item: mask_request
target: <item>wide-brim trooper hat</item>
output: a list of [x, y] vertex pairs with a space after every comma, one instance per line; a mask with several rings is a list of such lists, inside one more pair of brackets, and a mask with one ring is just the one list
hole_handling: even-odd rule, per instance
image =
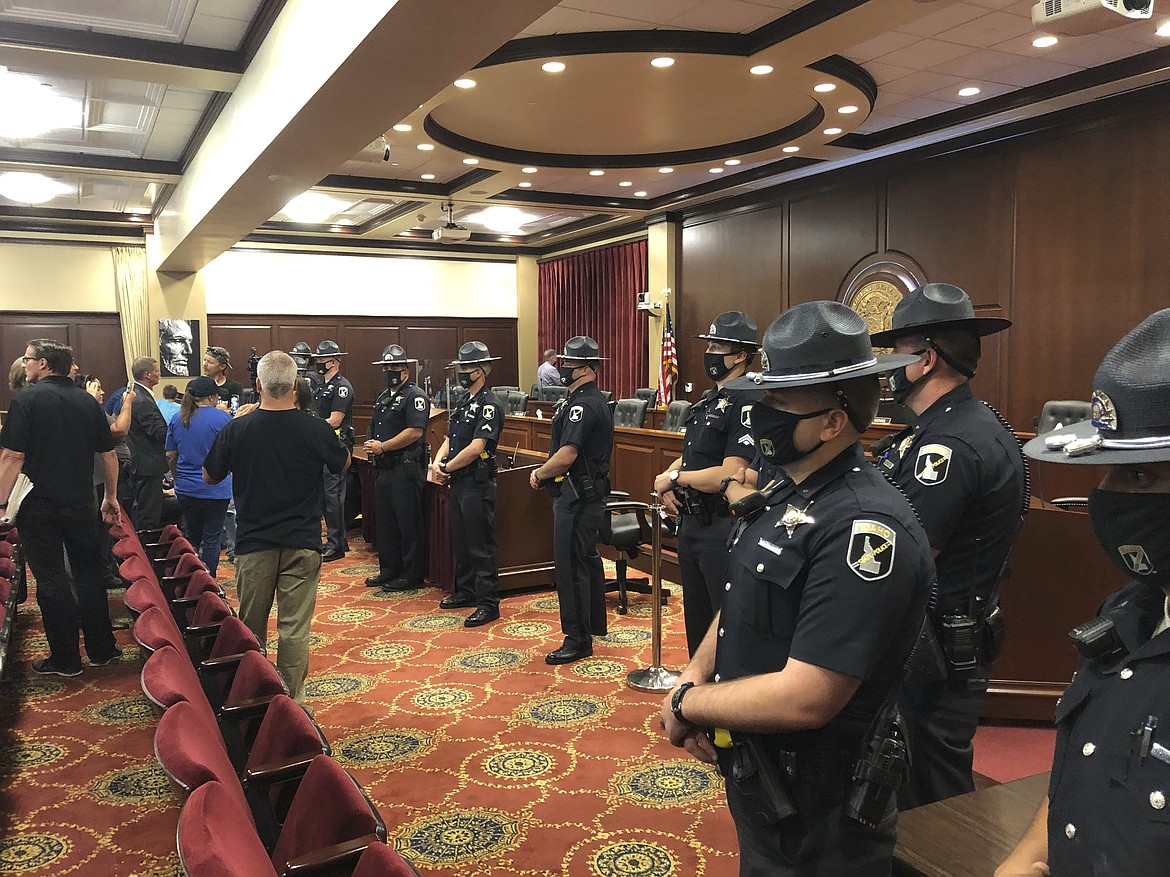
[[348, 355], [348, 352], [342, 352], [336, 342], [329, 340], [324, 340], [318, 344], [316, 351], [311, 356], [317, 359], [325, 359], [344, 356]]
[[409, 358], [403, 347], [397, 344], [392, 344], [383, 349], [381, 359], [372, 363], [376, 365], [404, 365], [417, 362], [417, 359]]
[[1105, 357], [1095, 375], [1090, 420], [1038, 436], [1025, 445], [1025, 453], [1033, 459], [1060, 463], [1100, 465], [1145, 463], [1170, 461], [1170, 311], [1170, 307], [1152, 314], [1118, 342]]
[[608, 358], [599, 355], [599, 345], [594, 339], [588, 336], [574, 336], [565, 342], [563, 352], [556, 357], [562, 360], [601, 361]]
[[998, 333], [1010, 327], [1013, 323], [1008, 319], [976, 317], [969, 296], [959, 287], [946, 283], [930, 283], [912, 290], [903, 297], [894, 310], [890, 329], [872, 334], [870, 343], [879, 347], [890, 347], [898, 337], [954, 329], [963, 329], [982, 336]]
[[489, 362], [502, 359], [502, 357], [491, 357], [488, 348], [482, 341], [468, 341], [458, 349], [457, 359], [448, 364], [448, 368]]
[[783, 313], [768, 327], [763, 338], [762, 371], [749, 373], [726, 383], [726, 388], [755, 390], [816, 385], [883, 373], [915, 362], [917, 357], [906, 355], [874, 355], [868, 328], [863, 318], [849, 307], [834, 301], [813, 301], [796, 305]]
[[755, 350], [759, 348], [757, 324], [751, 317], [740, 311], [731, 311], [720, 314], [711, 325], [708, 333], [697, 335], [697, 339], [712, 341], [717, 341], [741, 345]]
[[293, 345], [292, 349], [288, 352], [290, 356], [297, 357], [310, 357], [313, 355], [313, 351], [306, 341], [300, 341]]

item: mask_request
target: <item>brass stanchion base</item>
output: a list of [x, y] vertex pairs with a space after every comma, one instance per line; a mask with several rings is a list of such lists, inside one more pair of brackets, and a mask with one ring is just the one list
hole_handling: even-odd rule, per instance
[[680, 673], [660, 667], [651, 667], [634, 671], [627, 675], [627, 685], [636, 690], [646, 692], [668, 692], [675, 687]]

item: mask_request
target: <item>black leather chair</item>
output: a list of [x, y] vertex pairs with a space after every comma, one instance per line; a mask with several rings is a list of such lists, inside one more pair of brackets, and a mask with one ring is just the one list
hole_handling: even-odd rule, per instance
[[553, 402], [562, 400], [567, 397], [568, 391], [566, 387], [562, 386], [543, 386], [539, 388], [539, 397], [541, 401], [548, 401]]
[[1046, 402], [1043, 407], [1041, 415], [1036, 424], [1037, 434], [1047, 433], [1055, 429], [1060, 425], [1066, 427], [1089, 419], [1091, 415], [1091, 403], [1073, 400], [1056, 400]]
[[644, 427], [647, 406], [647, 402], [640, 399], [623, 399], [617, 401], [614, 413], [614, 426], [620, 426], [640, 429]]
[[635, 390], [634, 398], [645, 401], [648, 407], [653, 406], [657, 399], [657, 390], [654, 388], [639, 388]]
[[[649, 506], [645, 503], [630, 501], [628, 492], [612, 491], [607, 499], [606, 510], [598, 536], [599, 542], [615, 548], [616, 577], [606, 582], [606, 592], [618, 591], [619, 596], [618, 615], [625, 615], [628, 611], [628, 591], [650, 595], [653, 589], [647, 577], [629, 578], [627, 574], [628, 562], [641, 554], [643, 544], [650, 540]], [[670, 592], [664, 588], [662, 592], [662, 603], [665, 605]]]
[[539, 385], [535, 383], [531, 385], [529, 393], [529, 398], [535, 399], [539, 398]]
[[691, 403], [681, 400], [671, 402], [667, 409], [663, 423], [662, 430], [669, 432], [683, 432], [685, 429], [685, 421], [691, 407]]
[[517, 390], [508, 390], [504, 393], [498, 394], [505, 406], [506, 414], [519, 415], [524, 415], [526, 410], [528, 395]]
[[607, 403], [611, 401], [612, 397], [612, 391], [601, 390], [600, 391], [604, 398]]
[[503, 385], [492, 387], [492, 391], [496, 393], [499, 398], [500, 396], [501, 402], [504, 398], [506, 393], [512, 391], [520, 391], [520, 386]]

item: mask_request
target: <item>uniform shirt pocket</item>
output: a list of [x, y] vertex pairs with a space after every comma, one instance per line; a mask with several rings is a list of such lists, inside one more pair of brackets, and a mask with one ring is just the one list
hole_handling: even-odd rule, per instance
[[790, 546], [781, 546], [771, 541], [766, 536], [757, 536], [753, 544], [731, 561], [735, 580], [733, 587], [745, 588], [748, 594], [738, 594], [746, 611], [743, 620], [746, 626], [775, 641], [782, 642], [785, 651], [791, 644], [799, 612], [804, 565], [801, 556]]

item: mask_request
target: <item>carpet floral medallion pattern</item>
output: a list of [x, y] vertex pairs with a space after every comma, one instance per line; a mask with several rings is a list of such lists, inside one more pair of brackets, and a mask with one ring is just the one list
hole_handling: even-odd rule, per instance
[[[594, 656], [568, 665], [548, 666], [543, 656], [562, 644], [556, 595], [550, 591], [504, 596], [500, 620], [472, 630], [462, 625], [470, 610], [441, 610], [442, 591], [432, 587], [390, 594], [363, 585], [378, 563], [359, 538], [351, 538], [350, 564], [325, 566], [312, 630], [305, 698], [339, 762], [354, 775], [384, 818], [391, 841], [425, 877], [726, 877], [738, 874], [735, 836], [719, 774], [668, 745], [658, 727], [661, 698], [628, 689], [625, 676], [650, 664], [650, 598], [631, 592], [629, 615], [617, 615], [617, 594], [608, 595], [608, 636], [594, 639]], [[129, 630], [116, 633], [128, 657], [106, 668], [88, 667], [78, 678], [33, 677], [27, 661], [48, 655], [42, 627], [32, 599], [19, 609], [11, 663], [0, 683], [0, 877], [183, 877], [174, 846], [181, 801], [153, 756], [157, 716], [140, 691], [140, 672]], [[662, 665], [678, 670], [687, 660], [678, 588], [664, 612]], [[267, 630], [271, 658], [279, 654], [275, 613]], [[118, 592], [110, 592], [113, 615], [125, 615]], [[221, 561], [219, 581], [231, 581], [235, 569]], [[228, 587], [228, 602], [238, 607], [236, 589]]]

